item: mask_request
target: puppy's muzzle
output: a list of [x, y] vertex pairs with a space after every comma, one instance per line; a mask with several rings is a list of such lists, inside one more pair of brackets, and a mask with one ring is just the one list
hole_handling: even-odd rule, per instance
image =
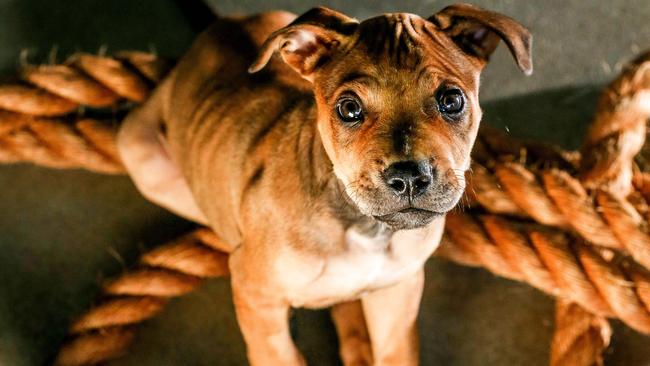
[[429, 162], [425, 161], [402, 161], [391, 164], [383, 173], [383, 177], [386, 184], [390, 189], [394, 193], [399, 197], [411, 200], [426, 193], [430, 188], [435, 177], [435, 171]]

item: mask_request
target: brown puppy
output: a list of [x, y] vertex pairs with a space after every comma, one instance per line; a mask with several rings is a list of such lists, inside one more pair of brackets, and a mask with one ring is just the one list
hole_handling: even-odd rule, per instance
[[531, 73], [531, 37], [527, 30], [510, 18], [467, 5], [451, 6], [426, 19], [410, 14], [387, 14], [361, 22], [329, 9], [316, 8], [295, 19], [290, 13], [273, 12], [242, 19], [220, 19], [201, 36], [149, 101], [128, 117], [119, 135], [119, 149], [133, 180], [147, 198], [179, 214], [209, 226], [229, 245], [233, 292], [237, 315], [252, 365], [304, 365], [304, 361], [292, 342], [288, 326], [289, 308], [334, 306], [333, 315], [341, 340], [344, 364], [415, 365], [418, 359], [415, 323], [423, 285], [423, 264], [439, 244], [446, 213], [456, 205], [462, 194], [471, 151], [482, 114], [478, 102], [479, 75], [501, 38], [505, 41], [522, 71]]

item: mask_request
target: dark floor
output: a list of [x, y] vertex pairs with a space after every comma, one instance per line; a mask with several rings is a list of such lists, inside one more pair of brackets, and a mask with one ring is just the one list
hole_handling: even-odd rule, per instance
[[[57, 349], [70, 319], [88, 307], [102, 279], [119, 273], [143, 251], [187, 229], [189, 224], [143, 201], [127, 178], [95, 175], [82, 171], [58, 171], [22, 165], [0, 167], [0, 366], [42, 365]], [[476, 1], [477, 4], [510, 14], [529, 26], [534, 33], [535, 74], [527, 79], [519, 73], [505, 51], [499, 50], [483, 79], [482, 99], [487, 123], [508, 128], [514, 135], [536, 137], [571, 147], [577, 146], [593, 109], [598, 87], [615, 75], [622, 62], [650, 45], [650, 2], [646, 0], [580, 1], [494, 1]], [[497, 278], [482, 270], [465, 268], [434, 259], [427, 266], [427, 283], [421, 313], [422, 355], [423, 365], [547, 365], [554, 301], [527, 286]], [[30, 61], [43, 60], [55, 45], [62, 56], [76, 50], [95, 52], [105, 44], [110, 50], [155, 48], [162, 55], [179, 56], [193, 38], [192, 28], [172, 0], [69, 0], [64, 2], [40, 0], [0, 0], [0, 75], [14, 71], [21, 50], [28, 49]], [[227, 280], [214, 280], [192, 295], [173, 301], [163, 314], [143, 327], [129, 356], [111, 364], [118, 365], [245, 365], [244, 349], [235, 321]], [[311, 365], [336, 365], [336, 341], [326, 312], [299, 311], [295, 321], [295, 334]], [[428, 16], [448, 2], [422, 0], [353, 2], [340, 0], [323, 3], [361, 19], [385, 11], [406, 11]], [[612, 347], [607, 356], [607, 365], [650, 365], [650, 340], [617, 323]], [[214, 7], [222, 14], [246, 13], [276, 8], [302, 12], [308, 8], [304, 1], [212, 0]]]

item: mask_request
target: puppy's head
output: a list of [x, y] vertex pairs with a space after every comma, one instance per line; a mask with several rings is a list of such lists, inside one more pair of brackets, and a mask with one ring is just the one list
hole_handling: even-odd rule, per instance
[[479, 75], [500, 40], [505, 41], [520, 68], [527, 74], [532, 73], [531, 52], [531, 36], [525, 28], [511, 18], [468, 5], [449, 6], [427, 19], [404, 13], [387, 14], [361, 22], [326, 8], [313, 9], [296, 19], [293, 23], [271, 35], [262, 48], [260, 55], [251, 68], [252, 72], [260, 70], [277, 51], [284, 61], [306, 79], [312, 82], [318, 110], [318, 126], [324, 146], [333, 164], [335, 173], [345, 186], [346, 192], [364, 214], [372, 216], [396, 229], [404, 229], [420, 227], [453, 208], [460, 199], [465, 186], [464, 175], [470, 164], [470, 152], [476, 136], [481, 115], [478, 99]]

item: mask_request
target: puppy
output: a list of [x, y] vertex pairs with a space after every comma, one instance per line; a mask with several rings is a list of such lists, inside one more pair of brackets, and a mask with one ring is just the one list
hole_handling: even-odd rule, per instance
[[404, 13], [385, 14], [362, 22], [326, 8], [315, 8], [298, 17], [284, 12], [272, 12], [244, 18], [220, 19], [202, 34], [172, 72], [144, 105], [130, 114], [120, 130], [118, 148], [130, 175], [145, 197], [182, 216], [211, 227], [228, 247], [236, 312], [251, 365], [305, 365], [305, 361], [292, 342], [288, 321], [291, 307], [333, 307], [332, 315], [341, 340], [341, 355], [345, 365], [417, 365], [418, 357], [416, 319], [423, 286], [423, 264], [440, 243], [446, 213], [456, 205], [464, 191], [464, 174], [470, 163], [470, 153], [482, 115], [478, 100], [479, 75], [500, 40], [505, 41], [519, 68], [527, 74], [532, 72], [530, 32], [506, 16], [467, 5], [449, 6], [427, 19]]

